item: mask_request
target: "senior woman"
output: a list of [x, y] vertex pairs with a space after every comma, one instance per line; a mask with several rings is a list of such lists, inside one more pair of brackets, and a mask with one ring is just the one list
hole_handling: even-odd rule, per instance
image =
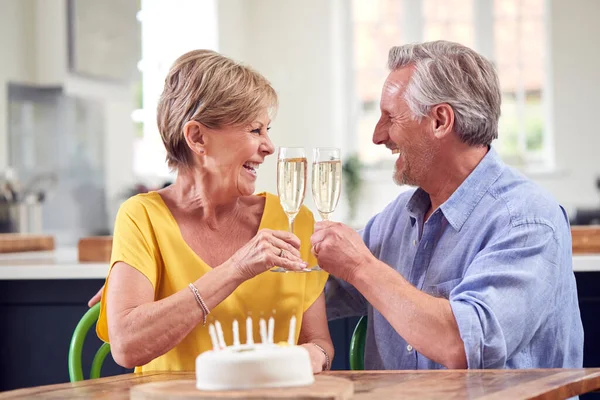
[[[304, 207], [296, 219], [294, 234], [287, 232], [287, 219], [276, 196], [267, 193], [254, 195], [258, 166], [275, 151], [268, 134], [271, 114], [277, 106], [276, 93], [265, 78], [256, 72], [213, 51], [197, 50], [182, 55], [173, 65], [167, 77], [157, 110], [158, 127], [166, 149], [168, 166], [177, 171], [177, 181], [164, 189], [132, 197], [122, 204], [115, 222], [111, 268], [102, 296], [102, 305], [96, 331], [101, 339], [111, 343], [112, 356], [118, 364], [141, 371], [164, 370], [193, 370], [196, 355], [212, 348], [207, 321], [215, 320], [223, 324], [226, 343], [233, 343], [231, 327], [235, 319], [243, 326], [248, 315], [254, 319], [253, 336], [259, 338], [258, 318], [275, 316], [275, 342], [287, 340], [290, 317], [297, 318], [296, 339], [310, 354], [314, 372], [329, 368], [333, 353], [326, 317], [323, 290], [327, 277], [323, 272], [299, 273], [273, 273], [267, 271], [276, 265], [294, 272], [317, 264], [310, 251], [310, 238], [314, 223], [313, 215]], [[243, 328], [239, 337], [244, 342], [246, 335]]]

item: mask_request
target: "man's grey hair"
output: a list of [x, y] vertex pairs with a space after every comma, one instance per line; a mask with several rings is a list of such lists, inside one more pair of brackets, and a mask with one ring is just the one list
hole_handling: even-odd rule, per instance
[[404, 98], [415, 119], [419, 120], [428, 114], [433, 106], [443, 103], [449, 104], [455, 112], [454, 130], [463, 142], [469, 145], [489, 145], [498, 135], [498, 121], [500, 114], [501, 96], [497, 74], [491, 62], [473, 50], [461, 44], [445, 41], [430, 42], [392, 47], [389, 52], [388, 66], [391, 71], [408, 66], [414, 66], [413, 75], [404, 93]]

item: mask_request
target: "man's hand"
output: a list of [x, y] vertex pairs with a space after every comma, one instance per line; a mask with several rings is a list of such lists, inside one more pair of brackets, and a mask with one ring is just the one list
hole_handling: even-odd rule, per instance
[[317, 258], [320, 267], [331, 274], [350, 283], [355, 275], [358, 268], [365, 268], [369, 262], [375, 260], [374, 256], [366, 246], [358, 233], [351, 228], [343, 224], [335, 222], [323, 221], [315, 224], [315, 230], [311, 238], [312, 249], [313, 253]]
[[104, 289], [104, 284], [99, 290], [88, 302], [88, 307], [92, 307], [96, 304], [101, 301], [103, 289]]

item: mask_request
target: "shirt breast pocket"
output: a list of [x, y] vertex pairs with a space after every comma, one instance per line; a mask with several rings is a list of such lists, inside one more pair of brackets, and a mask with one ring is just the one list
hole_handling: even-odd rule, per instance
[[425, 292], [435, 297], [443, 298], [448, 299], [451, 291], [461, 282], [463, 278], [457, 278], [451, 280], [436, 284], [437, 285], [431, 285], [424, 288], [424, 292]]

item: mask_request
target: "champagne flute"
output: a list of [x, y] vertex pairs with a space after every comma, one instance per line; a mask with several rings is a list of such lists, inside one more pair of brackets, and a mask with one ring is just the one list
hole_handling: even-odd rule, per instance
[[[313, 150], [312, 181], [312, 189], [313, 199], [322, 220], [329, 221], [329, 216], [336, 208], [340, 197], [341, 189], [341, 180], [342, 168], [339, 148], [326, 148], [318, 147]], [[318, 265], [310, 270], [317, 271], [322, 270]]]
[[329, 220], [329, 216], [335, 209], [339, 201], [341, 190], [342, 167], [339, 148], [324, 148], [320, 147], [313, 150], [312, 181], [312, 191], [314, 202], [323, 221]]
[[[284, 211], [288, 218], [288, 225], [289, 231], [293, 233], [294, 220], [298, 213], [304, 200], [306, 188], [307, 172], [307, 160], [304, 148], [296, 147], [280, 147], [278, 152], [277, 169], [277, 188], [280, 202]], [[285, 268], [278, 267], [270, 270], [274, 272], [287, 272]]]

